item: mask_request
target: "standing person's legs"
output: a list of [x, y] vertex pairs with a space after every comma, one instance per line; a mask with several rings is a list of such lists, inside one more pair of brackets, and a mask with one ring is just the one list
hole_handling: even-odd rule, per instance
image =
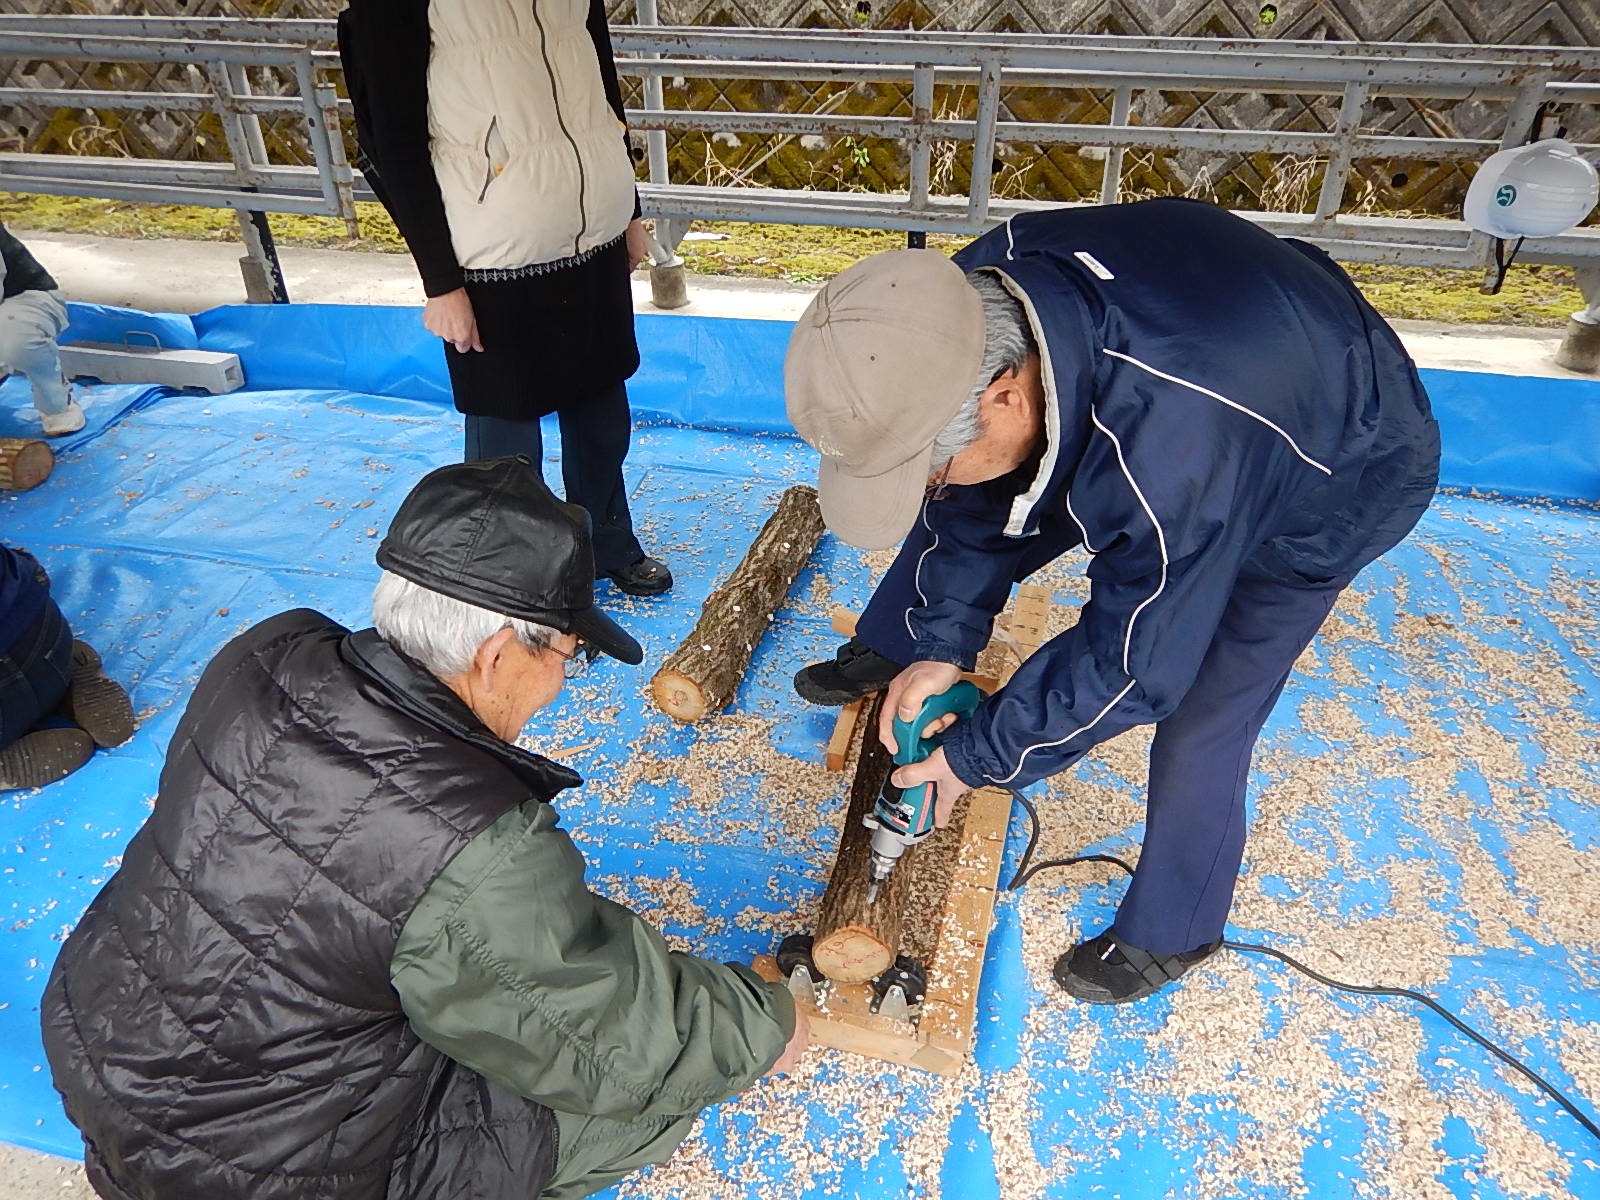
[[534, 467], [542, 473], [543, 445], [539, 419], [517, 420], [494, 417], [466, 415], [464, 429], [464, 462], [475, 462], [500, 457], [521, 454], [528, 456]]
[[645, 1167], [665, 1161], [691, 1129], [696, 1116], [623, 1122], [602, 1118], [555, 1112], [558, 1134], [558, 1161], [553, 1177], [540, 1196], [540, 1200], [575, 1200], [600, 1190]]
[[671, 587], [671, 576], [665, 565], [648, 558], [634, 531], [623, 468], [631, 443], [632, 421], [625, 383], [620, 381], [589, 396], [567, 404], [557, 412], [562, 438], [562, 473], [567, 500], [585, 507], [591, 515], [596, 576], [612, 578], [632, 594], [655, 594]]
[[65, 412], [71, 402], [71, 393], [61, 365], [57, 339], [68, 323], [67, 311], [57, 292], [28, 290], [0, 302], [0, 363], [26, 376], [31, 384], [34, 404], [42, 416], [54, 416]]
[[1158, 955], [1172, 955], [1210, 945], [1221, 938], [1232, 900], [1245, 840], [1245, 792], [1254, 744], [1296, 661], [1326, 618], [1347, 579], [1316, 587], [1292, 588], [1266, 580], [1239, 580], [1192, 687], [1176, 711], [1158, 725], [1151, 751], [1145, 836], [1138, 867], [1112, 927], [1118, 942]]

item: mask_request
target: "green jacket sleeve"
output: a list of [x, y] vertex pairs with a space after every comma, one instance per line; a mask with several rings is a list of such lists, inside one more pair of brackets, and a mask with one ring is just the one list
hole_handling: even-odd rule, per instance
[[403, 1008], [422, 1040], [516, 1092], [557, 1110], [627, 1120], [645, 1116], [686, 1115], [739, 1093], [767, 1071], [793, 1035], [794, 1013], [790, 994], [744, 969], [669, 950], [659, 931], [633, 913], [586, 890], [583, 859], [546, 802], [530, 801], [472, 840], [429, 888], [403, 928], [390, 971]]

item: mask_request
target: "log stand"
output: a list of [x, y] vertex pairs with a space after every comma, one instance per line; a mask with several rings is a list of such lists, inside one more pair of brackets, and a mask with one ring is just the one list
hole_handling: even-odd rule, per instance
[[[847, 962], [838, 975], [859, 976], [858, 961], [877, 971], [900, 953], [914, 954], [926, 969], [926, 995], [908, 1018], [897, 1018], [879, 1010], [880, 991], [871, 978], [847, 983], [837, 976], [813, 989], [800, 980], [790, 980], [798, 1004], [808, 1013], [816, 1043], [949, 1076], [959, 1073], [975, 1045], [978, 993], [1011, 805], [1011, 794], [998, 788], [975, 789], [958, 805], [950, 825], [906, 853], [875, 905], [864, 905], [865, 873], [855, 843], [863, 840], [859, 808], [870, 803], [882, 781], [884, 753], [876, 745], [876, 697], [850, 712], [843, 744], [850, 746], [846, 768], [857, 771], [833, 874], [820, 907], [815, 961]], [[996, 638], [978, 664], [1003, 681], [1042, 641], [1053, 597], [1042, 586], [1022, 584]], [[773, 955], [757, 957], [753, 968], [769, 981], [786, 978]], [[848, 617], [835, 616], [835, 628], [844, 634]], [[909, 927], [920, 914], [924, 927], [920, 936]], [[850, 939], [844, 951], [830, 942], [843, 936]], [[834, 755], [840, 734], [837, 728], [828, 750]]]

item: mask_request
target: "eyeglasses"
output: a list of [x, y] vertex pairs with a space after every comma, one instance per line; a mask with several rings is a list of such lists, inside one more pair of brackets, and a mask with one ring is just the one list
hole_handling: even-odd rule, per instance
[[953, 464], [953, 458], [946, 460], [937, 478], [926, 487], [925, 494], [925, 501], [935, 501], [943, 499], [947, 493], [950, 485], [948, 481]]
[[551, 645], [545, 647], [563, 660], [563, 676], [570, 681], [582, 675], [598, 655], [599, 648], [579, 637], [576, 642], [574, 650], [570, 655]]

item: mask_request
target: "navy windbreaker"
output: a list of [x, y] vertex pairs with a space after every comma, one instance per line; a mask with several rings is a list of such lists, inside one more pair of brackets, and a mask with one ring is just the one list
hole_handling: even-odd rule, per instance
[[1098, 742], [1173, 712], [1196, 676], [1237, 578], [1246, 575], [1293, 585], [1347, 579], [1404, 537], [1429, 504], [1438, 476], [1438, 432], [1416, 370], [1394, 334], [1329, 258], [1311, 246], [1274, 237], [1218, 208], [1191, 200], [1158, 201], [1020, 215], [965, 248], [955, 259], [965, 270], [992, 269], [1024, 304], [1040, 347], [1046, 402], [1046, 443], [1039, 466], [923, 505], [929, 546], [916, 565], [904, 621], [918, 658], [971, 665], [1016, 577], [1080, 543], [1088, 554], [1091, 595], [1076, 624], [1037, 652], [1002, 690], [945, 738], [947, 760], [963, 782], [1018, 787], [1059, 772]]

